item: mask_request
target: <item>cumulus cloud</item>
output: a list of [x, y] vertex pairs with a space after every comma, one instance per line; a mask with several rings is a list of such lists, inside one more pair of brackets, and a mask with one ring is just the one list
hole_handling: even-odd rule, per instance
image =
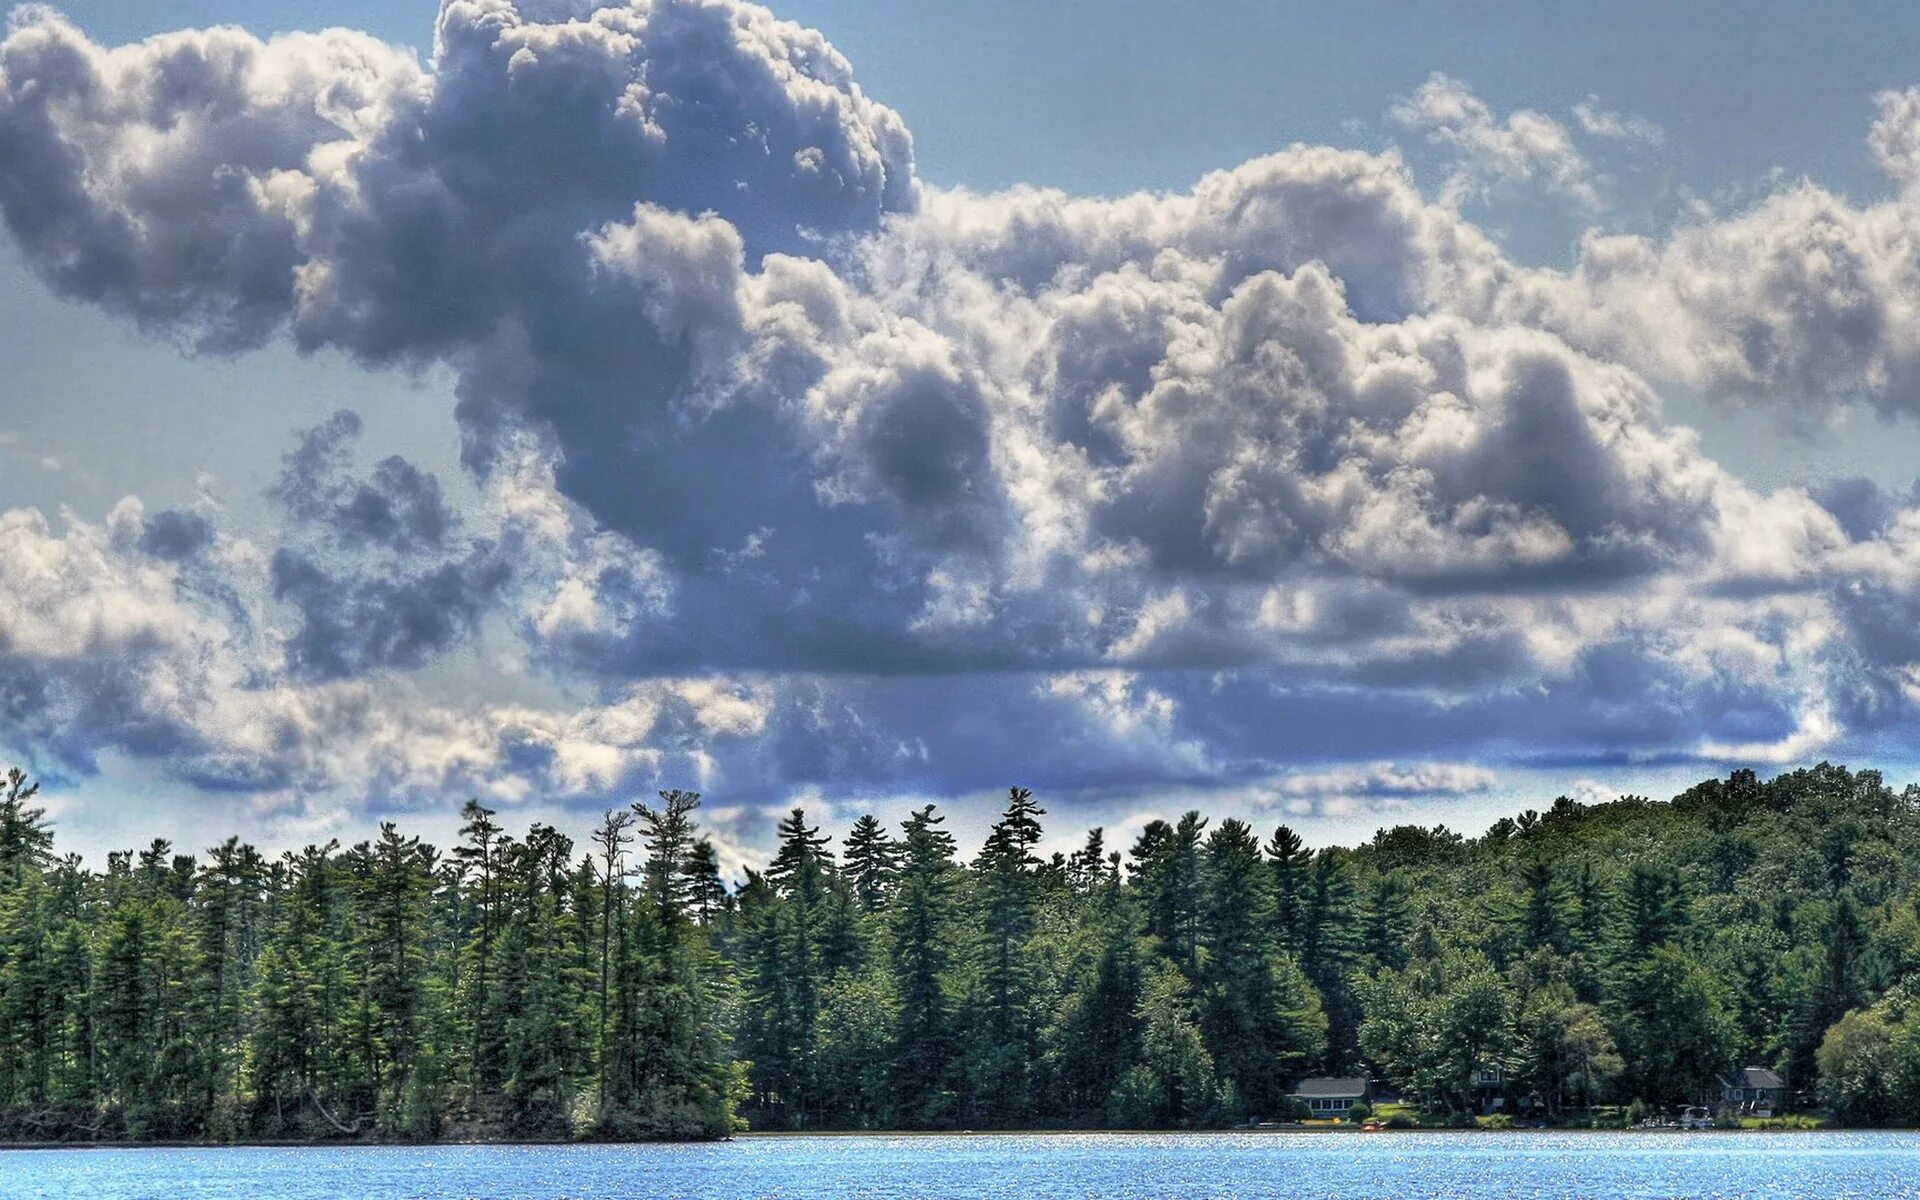
[[315, 626], [310, 612], [291, 631], [280, 626], [264, 597], [279, 585], [280, 564], [218, 532], [196, 553], [217, 559], [217, 590], [152, 542], [153, 521], [129, 498], [98, 524], [67, 513], [59, 530], [33, 509], [0, 513], [0, 650], [0, 746], [57, 780], [93, 773], [103, 753], [158, 761], [176, 779], [202, 787], [302, 797], [348, 789], [361, 798], [403, 805], [474, 793], [511, 803], [538, 793], [549, 799], [615, 793], [659, 778], [703, 783], [713, 777], [717, 747], [761, 734], [770, 702], [765, 685], [720, 678], [646, 680], [568, 709], [499, 702], [441, 700], [405, 676], [356, 660], [352, 678], [314, 678], [309, 655]]
[[1806, 424], [1820, 424], [1850, 405], [1866, 405], [1890, 416], [1910, 412], [1920, 403], [1912, 317], [1920, 297], [1914, 265], [1912, 215], [1901, 202], [1859, 208], [1812, 184], [1800, 183], [1729, 219], [1699, 221], [1676, 230], [1664, 243], [1640, 236], [1588, 234], [1578, 264], [1569, 276], [1536, 274], [1498, 299], [1490, 315], [1549, 328], [1586, 350], [1725, 400], [1772, 404]]
[[[1300, 145], [1203, 177], [1189, 191], [1095, 199], [1024, 187], [986, 195], [917, 181], [909, 133], [821, 36], [732, 0], [639, 0], [597, 8], [445, 0], [429, 62], [344, 31], [261, 40], [224, 28], [107, 49], [46, 9], [25, 9], [0, 47], [0, 217], [48, 285], [212, 353], [283, 339], [383, 366], [443, 363], [455, 373], [463, 457], [481, 500], [459, 514], [443, 482], [401, 458], [358, 463], [358, 418], [342, 413], [301, 438], [274, 493], [286, 524], [258, 546], [204, 511], [120, 509], [103, 524], [12, 512], [0, 628], [12, 740], [80, 772], [108, 749], [236, 788], [360, 787], [386, 794], [537, 786], [584, 799], [673, 774], [767, 797], [808, 788], [951, 795], [1027, 780], [1088, 793], [1169, 783], [1321, 805], [1477, 793], [1493, 786], [1471, 755], [1584, 765], [1665, 757], [1790, 759], [1911, 715], [1920, 677], [1920, 520], [1912, 496], [1856, 486], [1761, 491], [1733, 476], [1663, 414], [1662, 385], [1774, 403], [1818, 421], [1853, 403], [1900, 415], [1913, 409], [1912, 95], [1885, 95], [1871, 144], [1902, 193], [1864, 208], [1801, 184], [1729, 218], [1699, 217], [1661, 239], [1589, 233], [1570, 271], [1516, 264], [1459, 210], [1479, 189], [1528, 182], [1597, 208], [1594, 176], [1565, 125], [1529, 109], [1500, 118], [1460, 82], [1436, 74], [1393, 115], [1459, 157], [1461, 175], [1429, 199], [1399, 157]], [[436, 697], [421, 672], [457, 649], [511, 660], [579, 706]], [[1653, 143], [1658, 130], [1588, 101], [1573, 116], [1586, 136]]]

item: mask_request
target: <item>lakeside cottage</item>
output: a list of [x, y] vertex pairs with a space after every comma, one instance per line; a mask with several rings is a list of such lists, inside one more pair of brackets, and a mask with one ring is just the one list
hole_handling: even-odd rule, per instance
[[1746, 1116], [1769, 1117], [1790, 1109], [1790, 1088], [1776, 1073], [1764, 1067], [1747, 1067], [1725, 1074], [1705, 1098], [1705, 1103], [1712, 1108], [1725, 1107]]
[[1288, 1098], [1304, 1103], [1315, 1118], [1344, 1117], [1355, 1103], [1371, 1104], [1373, 1097], [1371, 1081], [1365, 1078], [1312, 1077], [1300, 1081]]
[[1504, 1111], [1506, 1107], [1507, 1081], [1503, 1067], [1496, 1065], [1482, 1065], [1475, 1068], [1470, 1089], [1474, 1111], [1480, 1115], [1488, 1115]]

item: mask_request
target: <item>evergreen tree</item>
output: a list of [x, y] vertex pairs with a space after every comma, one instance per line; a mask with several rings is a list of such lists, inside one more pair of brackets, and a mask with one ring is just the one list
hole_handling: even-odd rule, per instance
[[1029, 976], [1027, 940], [1032, 936], [1037, 885], [1034, 876], [1040, 862], [1033, 852], [1043, 833], [1039, 820], [1045, 813], [1026, 788], [1012, 787], [1005, 811], [992, 827], [974, 866], [979, 879], [983, 959], [981, 969], [986, 999], [984, 1029], [972, 1042], [972, 1092], [984, 1100], [976, 1108], [974, 1123], [1005, 1125], [1027, 1120], [1033, 1104], [1030, 1073], [1037, 1050], [1038, 1028], [1031, 1007], [1032, 982]]
[[1313, 856], [1297, 833], [1284, 824], [1277, 827], [1266, 846], [1266, 855], [1273, 875], [1274, 917], [1276, 936], [1282, 949], [1297, 954], [1303, 952], [1306, 933], [1306, 916]]
[[898, 892], [892, 905], [891, 967], [901, 1012], [893, 1052], [895, 1087], [892, 1099], [894, 1119], [913, 1125], [936, 1126], [948, 1120], [952, 1113], [949, 1013], [945, 976], [951, 960], [950, 930], [954, 917], [956, 887], [953, 837], [940, 827], [944, 820], [930, 804], [911, 815], [903, 826], [903, 861]]
[[845, 840], [844, 867], [860, 906], [866, 912], [877, 912], [888, 899], [896, 882], [900, 865], [900, 846], [889, 837], [877, 818], [869, 814], [858, 818]]
[[461, 836], [465, 841], [454, 850], [453, 857], [472, 894], [474, 934], [465, 954], [471, 964], [466, 977], [471, 981], [465, 1009], [470, 1030], [469, 1087], [475, 1095], [498, 1087], [503, 1037], [496, 1011], [498, 1005], [492, 991], [494, 942], [497, 920], [496, 888], [497, 860], [501, 828], [491, 820], [495, 812], [470, 799], [463, 810]]
[[1279, 1114], [1295, 1078], [1310, 1072], [1377, 1072], [1430, 1111], [1465, 1119], [1481, 1069], [1505, 1068], [1509, 1105], [1537, 1099], [1551, 1116], [1607, 1103], [1692, 1101], [1731, 1065], [1767, 1063], [1851, 1122], [1920, 1120], [1920, 1011], [1902, 981], [1920, 969], [1920, 787], [1896, 796], [1876, 775], [1823, 767], [1762, 781], [1739, 773], [1658, 805], [1641, 797], [1522, 813], [1478, 838], [1402, 825], [1355, 849], [1308, 852], [1284, 826], [1262, 846], [1240, 820], [1149, 822], [1126, 872], [1097, 829], [1075, 853], [1040, 856], [1042, 808], [1017, 788], [968, 866], [931, 806], [911, 815], [896, 842], [863, 819], [836, 868], [826, 835], [797, 811], [780, 822], [770, 867], [729, 891], [686, 791], [606, 817], [585, 857], [559, 829], [535, 823], [516, 841], [476, 802], [447, 857], [390, 824], [354, 847], [310, 846], [269, 862], [236, 838], [188, 856], [164, 840], [107, 854], [99, 870], [55, 850], [30, 782], [13, 775], [0, 801], [0, 1138], [714, 1137], [736, 1130], [741, 1105], [759, 1128], [1204, 1124]]
[[686, 862], [685, 871], [688, 903], [694, 920], [702, 926], [709, 925], [723, 910], [728, 898], [727, 890], [721, 876], [718, 854], [711, 840], [702, 838], [694, 842]]
[[1221, 1079], [1233, 1085], [1240, 1115], [1279, 1113], [1289, 1082], [1300, 1068], [1324, 1051], [1325, 1023], [1318, 998], [1290, 956], [1269, 942], [1275, 919], [1272, 874], [1252, 830], [1238, 819], [1222, 821], [1207, 841], [1205, 852], [1203, 919], [1205, 947], [1201, 1017], [1211, 1054]]
[[610, 1057], [609, 1034], [609, 1005], [614, 927], [620, 926], [624, 946], [625, 933], [623, 900], [627, 875], [625, 852], [633, 837], [627, 831], [633, 820], [632, 811], [607, 810], [594, 836], [598, 852], [601, 885], [595, 1059], [597, 1067], [597, 1091], [601, 1120], [605, 1119], [609, 1101], [607, 1066]]
[[44, 866], [50, 853], [53, 835], [46, 821], [45, 808], [29, 806], [39, 792], [39, 784], [30, 780], [18, 767], [7, 770], [4, 786], [0, 788], [0, 891], [18, 885], [30, 870]]
[[661, 807], [656, 809], [637, 801], [631, 806], [639, 821], [641, 839], [647, 851], [645, 866], [646, 889], [663, 924], [672, 925], [687, 914], [690, 897], [690, 883], [686, 865], [695, 841], [695, 823], [692, 815], [700, 801], [700, 793], [676, 789], [659, 791]]

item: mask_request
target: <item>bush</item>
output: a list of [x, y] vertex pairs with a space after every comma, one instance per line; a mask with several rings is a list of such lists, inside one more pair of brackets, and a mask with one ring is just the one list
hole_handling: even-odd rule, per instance
[[1346, 1117], [1349, 1122], [1360, 1123], [1369, 1119], [1372, 1115], [1372, 1110], [1366, 1102], [1356, 1101], [1347, 1112]]
[[1396, 1113], [1386, 1119], [1385, 1126], [1389, 1129], [1411, 1129], [1419, 1127], [1418, 1122], [1412, 1117], [1404, 1113]]
[[1313, 1114], [1309, 1105], [1303, 1100], [1289, 1098], [1286, 1102], [1283, 1114], [1285, 1120], [1303, 1122], [1312, 1118]]
[[1626, 1124], [1630, 1127], [1639, 1125], [1648, 1117], [1650, 1110], [1643, 1100], [1637, 1098], [1628, 1105], [1625, 1116]]
[[1893, 1090], [1891, 1083], [1897, 1067], [1894, 1046], [1895, 1031], [1878, 1011], [1851, 1011], [1828, 1029], [1816, 1055], [1820, 1075], [1822, 1099], [1829, 1105], [1837, 1122], [1843, 1125], [1874, 1126], [1885, 1124], [1893, 1114]]
[[1479, 1119], [1480, 1128], [1491, 1130], [1511, 1130], [1514, 1126], [1514, 1118], [1508, 1113], [1495, 1113]]

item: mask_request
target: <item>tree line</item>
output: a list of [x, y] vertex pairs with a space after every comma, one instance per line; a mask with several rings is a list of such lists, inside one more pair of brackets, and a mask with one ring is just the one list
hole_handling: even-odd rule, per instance
[[583, 846], [546, 824], [512, 836], [483, 805], [468, 803], [458, 843], [444, 854], [388, 824], [359, 845], [318, 844], [270, 858], [235, 838], [193, 856], [162, 842], [108, 856], [101, 871], [54, 851], [53, 832], [20, 771], [0, 791], [0, 1138], [43, 1141], [88, 1139], [712, 1137], [752, 1129], [1206, 1127], [1286, 1115], [1293, 1085], [1307, 1074], [1374, 1076], [1436, 1119], [1466, 1116], [1495, 1068], [1508, 1104], [1564, 1117], [1604, 1104], [1693, 1102], [1733, 1066], [1765, 1065], [1851, 1123], [1920, 1121], [1920, 820], [1920, 787], [1894, 793], [1876, 773], [1823, 765], [1764, 781], [1743, 770], [1660, 803], [1633, 796], [1585, 806], [1564, 798], [1470, 838], [1441, 826], [1384, 828], [1365, 846], [1310, 849], [1294, 830], [1199, 815], [1147, 822], [1124, 847], [1096, 828], [1072, 852], [1043, 852], [1045, 808], [1015, 787], [977, 852], [965, 857], [935, 806], [920, 807], [894, 830], [865, 815], [835, 840], [795, 808], [766, 867], [730, 884], [697, 824], [699, 796], [679, 790], [606, 814]]

